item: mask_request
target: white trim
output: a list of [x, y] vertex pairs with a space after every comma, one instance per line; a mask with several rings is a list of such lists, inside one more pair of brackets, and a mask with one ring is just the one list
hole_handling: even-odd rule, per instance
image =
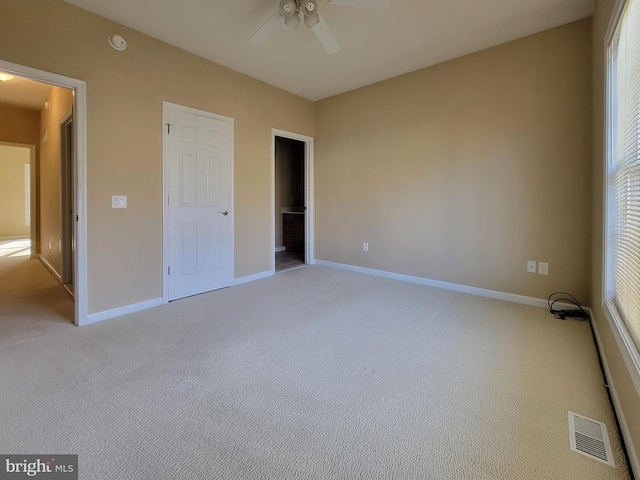
[[[229, 123], [231, 127], [230, 149], [231, 163], [231, 185], [230, 189], [231, 201], [230, 214], [231, 230], [233, 238], [231, 244], [231, 254], [235, 259], [235, 203], [234, 182], [235, 168], [235, 122], [233, 118], [166, 101], [162, 101], [162, 108], [163, 112], [162, 116], [163, 148], [163, 194], [162, 198], [163, 212], [163, 267], [162, 278], [163, 284], [162, 303], [168, 303], [169, 299], [168, 284], [169, 286], [168, 269], [169, 264], [168, 231], [168, 206], [166, 200], [169, 194], [169, 175], [168, 170], [169, 159], [168, 154], [169, 150], [168, 146], [169, 136], [166, 132], [165, 128], [169, 121], [169, 110], [177, 110], [181, 112], [196, 115]], [[235, 264], [231, 273], [230, 286], [234, 285]]]
[[154, 299], [145, 301], [99, 312], [88, 315], [86, 325], [121, 316], [159, 306], [163, 304], [163, 298], [156, 298]]
[[[70, 106], [59, 122], [60, 144], [58, 148], [59, 160], [59, 171], [60, 213], [60, 241], [61, 275], [63, 284], [68, 284], [73, 283], [73, 273], [69, 267], [73, 264], [73, 232], [70, 239], [68, 233], [70, 227], [72, 232], [75, 226], [72, 222], [68, 215], [64, 213], [69, 208], [73, 208], [66, 200], [70, 189], [74, 189], [73, 178], [69, 182], [69, 177], [73, 175], [74, 165], [68, 165], [67, 161], [70, 155], [72, 164], [74, 163], [73, 140], [71, 152], [69, 152], [65, 141], [67, 136], [65, 125], [70, 122], [73, 129], [73, 106]], [[66, 254], [71, 250], [71, 255]], [[63, 135], [63, 128], [65, 131]]]
[[270, 277], [274, 275], [273, 271], [268, 270], [263, 272], [242, 277], [235, 279], [233, 286], [239, 285]]
[[[617, 393], [605, 352], [597, 326], [598, 322], [594, 321], [592, 313], [590, 313], [592, 319], [591, 324], [604, 371], [605, 379], [608, 386], [619, 426], [623, 437], [625, 450], [635, 478], [640, 478], [640, 464], [626, 418]], [[615, 330], [611, 325], [611, 321], [608, 320], [611, 330]], [[624, 356], [623, 352], [620, 353]]]
[[39, 253], [38, 258], [41, 262], [50, 272], [57, 280], [60, 283], [62, 283], [62, 278], [61, 276], [49, 262], [40, 254]]
[[[313, 137], [272, 128], [272, 135], [270, 161], [270, 181], [271, 185], [270, 206], [271, 229], [270, 236], [270, 240], [271, 252], [275, 252], [275, 214], [275, 147], [276, 137], [280, 137], [300, 141], [305, 143], [305, 204], [306, 208], [305, 213], [305, 263], [310, 265], [315, 263], [314, 224], [314, 141]], [[275, 275], [275, 255], [271, 255], [271, 272]]]
[[284, 246], [278, 246], [280, 247], [275, 247], [274, 252], [276, 253], [284, 251], [286, 251], [286, 247]]
[[[548, 308], [548, 303], [546, 299], [542, 299], [509, 293], [490, 290], [481, 288], [446, 282], [408, 275], [390, 272], [368, 268], [320, 260], [316, 260], [316, 264], [380, 277], [402, 281], [468, 294], [512, 302], [537, 307]], [[556, 305], [563, 308], [575, 308], [575, 305], [561, 303], [557, 301]]]
[[622, 15], [627, 2], [627, 0], [616, 0], [604, 38], [605, 46], [605, 52], [607, 51], [610, 43], [617, 29], [619, 21]]
[[[163, 298], [158, 298], [146, 301], [91, 314], [88, 317], [88, 324], [94, 323], [124, 315], [160, 306], [166, 303]], [[235, 286], [273, 276], [272, 271], [265, 271], [260, 273], [246, 276], [235, 279], [231, 286]]]
[[637, 394], [640, 398], [640, 354], [631, 336], [618, 312], [617, 308], [609, 301], [605, 301], [602, 307], [606, 318], [619, 350], [635, 388]]
[[6, 72], [38, 81], [74, 90], [75, 133], [76, 201], [75, 211], [77, 216], [75, 245], [76, 249], [76, 256], [74, 280], [74, 286], [75, 324], [79, 326], [87, 324], [88, 306], [87, 282], [88, 278], [87, 249], [86, 180], [87, 111], [86, 98], [86, 82], [81, 80], [52, 73], [26, 66], [0, 60], [0, 69]]

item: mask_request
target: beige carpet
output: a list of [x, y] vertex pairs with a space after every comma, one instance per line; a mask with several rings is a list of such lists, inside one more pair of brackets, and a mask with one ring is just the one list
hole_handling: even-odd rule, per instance
[[[26, 312], [35, 295], [27, 292], [23, 306], [11, 272], [0, 262], [1, 319], [0, 324], [0, 453], [79, 453], [81, 479], [625, 479], [629, 476], [598, 363], [588, 323], [555, 320], [546, 310], [316, 266], [297, 269], [263, 280], [179, 301], [162, 307], [81, 328], [70, 325], [56, 300], [48, 314], [38, 304], [32, 314]], [[567, 410], [604, 421], [609, 429], [617, 467], [613, 468], [568, 450]]]

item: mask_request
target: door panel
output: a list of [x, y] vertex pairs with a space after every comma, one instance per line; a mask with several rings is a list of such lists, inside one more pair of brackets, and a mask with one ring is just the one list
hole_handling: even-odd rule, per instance
[[168, 235], [168, 259], [169, 263], [168, 288], [169, 301], [232, 285], [234, 276], [233, 241], [233, 216], [223, 212], [232, 212], [233, 129], [232, 122], [169, 108], [169, 118], [171, 129], [168, 138]]

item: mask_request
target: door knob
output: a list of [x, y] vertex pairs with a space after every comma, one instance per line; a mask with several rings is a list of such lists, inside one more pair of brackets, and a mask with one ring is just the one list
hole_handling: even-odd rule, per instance
[[218, 212], [216, 213], [223, 214], [225, 216], [226, 216], [230, 213], [229, 212], [225, 210], [226, 211]]

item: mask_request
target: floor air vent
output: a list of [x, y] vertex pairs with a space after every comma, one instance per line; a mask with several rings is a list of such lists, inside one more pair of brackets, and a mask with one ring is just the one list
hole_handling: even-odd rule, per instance
[[570, 438], [570, 446], [571, 450], [589, 457], [613, 467], [615, 467], [606, 425], [603, 423], [570, 411], [568, 411]]

